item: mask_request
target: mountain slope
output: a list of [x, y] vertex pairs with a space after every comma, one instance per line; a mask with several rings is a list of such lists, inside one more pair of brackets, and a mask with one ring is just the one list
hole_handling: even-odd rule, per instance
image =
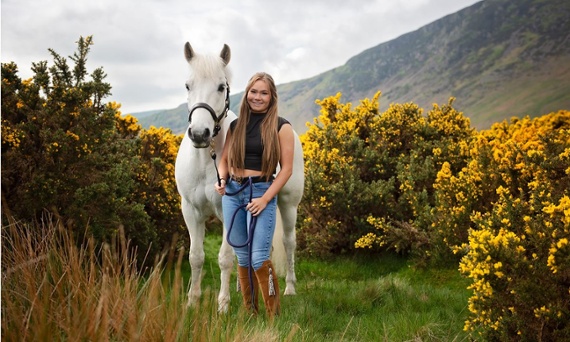
[[[486, 128], [495, 122], [515, 116], [535, 116], [557, 110], [570, 108], [570, 1], [544, 0], [485, 0], [390, 41], [369, 49], [353, 57], [344, 65], [311, 78], [278, 86], [281, 115], [291, 120], [298, 132], [305, 132], [305, 123], [320, 113], [315, 101], [341, 92], [343, 101], [355, 102], [382, 90], [381, 109], [387, 108], [390, 103], [415, 102], [427, 111], [435, 103], [446, 103], [451, 96], [456, 97], [455, 106], [470, 118], [475, 127]], [[242, 94], [232, 96], [232, 107], [235, 111]], [[186, 114], [169, 113], [176, 116], [179, 121], [186, 120]]]

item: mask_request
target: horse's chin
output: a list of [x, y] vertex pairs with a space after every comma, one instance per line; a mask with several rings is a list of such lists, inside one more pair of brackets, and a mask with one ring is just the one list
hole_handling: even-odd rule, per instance
[[209, 142], [194, 142], [193, 140], [193, 146], [196, 148], [206, 148], [210, 146]]

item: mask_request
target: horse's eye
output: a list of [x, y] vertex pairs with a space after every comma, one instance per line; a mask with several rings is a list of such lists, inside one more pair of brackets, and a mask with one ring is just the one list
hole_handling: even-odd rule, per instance
[[189, 85], [187, 84], [185, 84], [185, 87], [188, 92], [190, 89]]
[[219, 93], [220, 92], [223, 92], [225, 90], [225, 86], [222, 84], [220, 84], [218, 88]]

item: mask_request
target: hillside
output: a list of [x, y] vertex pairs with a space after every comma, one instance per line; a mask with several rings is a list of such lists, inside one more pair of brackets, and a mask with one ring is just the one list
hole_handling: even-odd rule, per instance
[[[315, 101], [342, 92], [342, 101], [355, 102], [382, 90], [381, 109], [386, 109], [390, 103], [415, 102], [427, 111], [435, 103], [446, 103], [451, 96], [456, 97], [455, 106], [471, 119], [473, 125], [478, 128], [488, 128], [492, 123], [515, 116], [535, 116], [557, 110], [570, 108], [570, 2], [553, 0], [485, 0], [390, 41], [371, 48], [353, 57], [344, 65], [311, 78], [278, 86], [281, 114], [290, 119], [299, 133], [306, 130], [305, 123], [320, 113]], [[182, 132], [186, 126], [186, 107], [182, 105], [177, 108], [140, 119], [144, 127], [152, 125], [171, 127], [175, 132]], [[233, 94], [232, 107], [235, 111], [242, 94]]]

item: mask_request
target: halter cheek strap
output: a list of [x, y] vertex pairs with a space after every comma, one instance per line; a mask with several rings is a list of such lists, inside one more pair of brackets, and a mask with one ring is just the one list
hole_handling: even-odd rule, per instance
[[189, 111], [188, 122], [191, 122], [192, 115], [195, 110], [199, 108], [206, 109], [211, 115], [215, 123], [212, 137], [214, 137], [218, 134], [221, 129], [221, 125], [220, 124], [222, 119], [226, 117], [230, 106], [230, 88], [228, 83], [226, 80], [226, 93], [225, 104], [224, 108], [219, 116], [217, 116], [213, 108], [209, 104], [202, 102], [197, 103], [193, 105]]

